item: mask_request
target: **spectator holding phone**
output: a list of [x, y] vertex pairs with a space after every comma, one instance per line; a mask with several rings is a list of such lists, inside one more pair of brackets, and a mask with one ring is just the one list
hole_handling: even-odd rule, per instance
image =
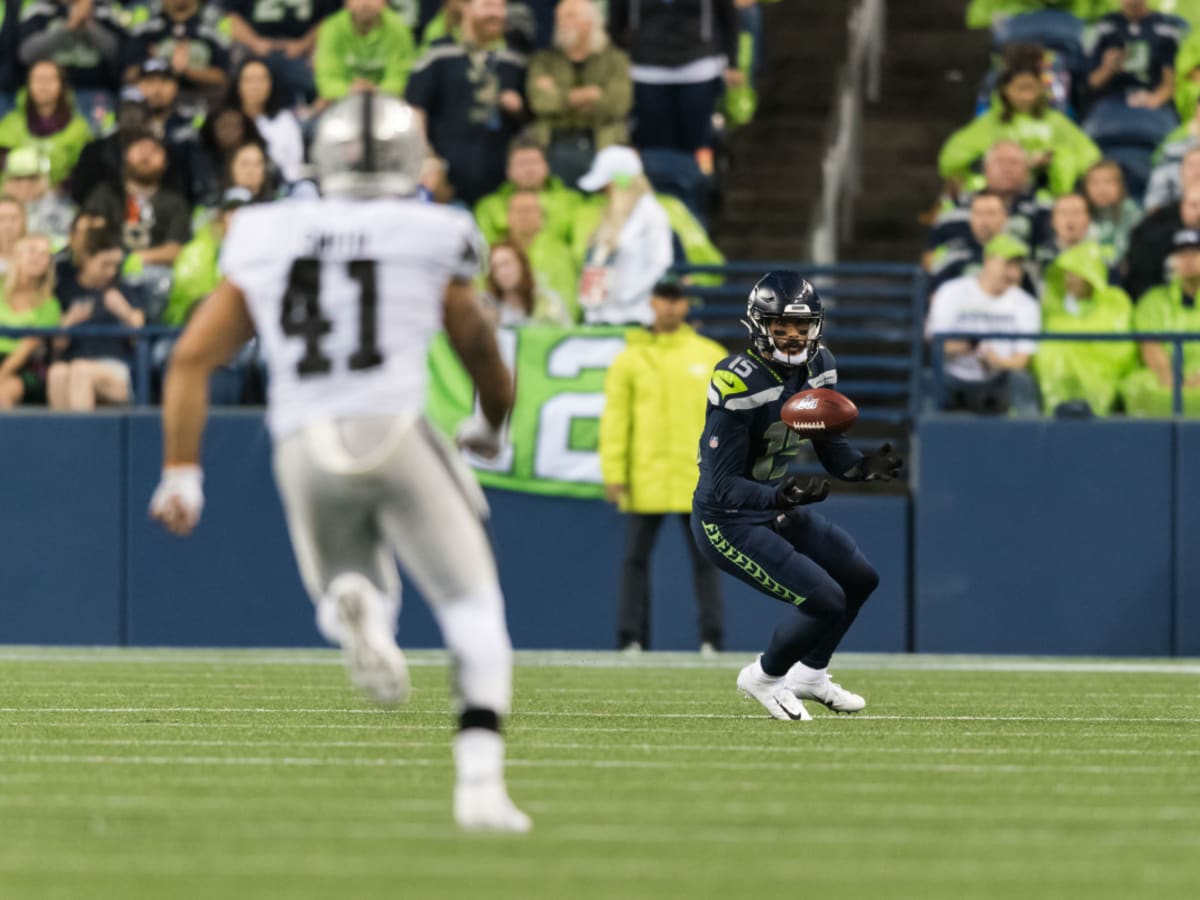
[[[67, 329], [81, 325], [142, 327], [145, 323], [144, 313], [129, 303], [116, 282], [123, 258], [120, 239], [111, 229], [91, 229], [84, 240], [78, 264], [66, 259], [58, 265], [58, 298], [65, 311], [60, 324]], [[92, 411], [98, 403], [125, 404], [132, 398], [130, 368], [132, 349], [129, 339], [120, 337], [69, 337], [56, 339], [57, 361], [51, 365], [47, 378], [47, 396], [50, 407], [55, 410]]]

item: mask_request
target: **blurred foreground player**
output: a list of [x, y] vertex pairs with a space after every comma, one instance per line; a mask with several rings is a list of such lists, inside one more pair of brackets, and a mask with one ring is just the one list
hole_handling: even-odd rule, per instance
[[458, 210], [415, 201], [425, 146], [414, 111], [398, 100], [362, 93], [335, 104], [321, 118], [311, 152], [325, 196], [242, 209], [234, 218], [221, 255], [222, 282], [195, 313], [173, 353], [163, 399], [164, 470], [150, 513], [177, 535], [194, 529], [203, 505], [199, 449], [207, 408], [208, 376], [256, 333], [269, 369], [270, 393], [267, 419], [274, 443], [274, 467], [301, 573], [315, 605], [320, 633], [343, 648], [352, 680], [379, 703], [401, 703], [410, 692], [407, 668], [394, 636], [399, 607], [399, 585], [393, 553], [429, 602], [451, 656], [461, 725], [454, 746], [457, 774], [453, 812], [463, 828], [523, 832], [532, 826], [507, 796], [500, 724], [511, 703], [511, 647], [493, 555], [482, 523], [487, 503], [467, 468], [422, 418], [427, 343], [442, 326], [478, 388], [482, 413], [459, 430], [459, 444], [486, 457], [500, 452], [502, 424], [512, 405], [512, 383], [471, 283], [480, 271], [482, 251], [471, 216]]
[[[830, 489], [828, 480], [787, 475], [788, 464], [804, 439], [780, 419], [781, 407], [797, 391], [835, 387], [838, 376], [833, 355], [821, 344], [824, 308], [813, 286], [793, 271], [773, 271], [761, 278], [749, 296], [746, 321], [752, 347], [717, 364], [708, 392], [706, 425], [699, 446], [700, 476], [693, 502], [692, 531], [697, 544], [719, 567], [765, 593], [795, 606], [797, 613], [777, 628], [766, 651], [738, 674], [737, 686], [779, 719], [811, 719], [801, 700], [813, 699], [838, 712], [856, 712], [865, 707], [864, 699], [830, 680], [829, 661], [862, 605], [878, 585], [878, 575], [848, 534], [805, 506], [825, 500]], [[847, 481], [892, 480], [902, 464], [887, 444], [864, 456], [842, 435], [811, 439], [819, 460], [830, 474]]]

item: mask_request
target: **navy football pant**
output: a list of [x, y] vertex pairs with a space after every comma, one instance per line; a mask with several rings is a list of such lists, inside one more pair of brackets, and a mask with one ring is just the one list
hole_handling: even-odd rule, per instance
[[807, 507], [799, 507], [768, 524], [714, 523], [693, 515], [692, 524], [693, 536], [702, 552], [725, 571], [765, 593], [796, 607], [797, 614], [778, 626], [762, 659], [763, 670], [770, 675], [781, 676], [798, 660], [813, 668], [825, 668], [864, 603], [878, 585], [878, 574], [847, 533]]

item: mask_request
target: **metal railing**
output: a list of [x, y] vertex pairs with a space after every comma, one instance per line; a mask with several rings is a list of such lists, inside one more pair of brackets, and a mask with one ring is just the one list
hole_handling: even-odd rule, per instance
[[77, 338], [126, 338], [131, 340], [133, 353], [131, 376], [134, 402], [139, 405], [148, 405], [151, 401], [151, 386], [153, 366], [152, 356], [154, 343], [158, 340], [178, 337], [183, 329], [167, 326], [149, 325], [138, 328], [123, 326], [79, 325], [68, 329], [58, 328], [30, 328], [0, 327], [0, 337], [22, 338], [31, 337], [50, 339], [57, 337]]
[[[750, 287], [765, 273], [777, 268], [797, 271], [817, 285], [827, 310], [826, 336], [837, 357], [842, 389], [857, 402], [864, 399], [861, 420], [903, 425], [915, 416], [919, 399], [919, 382], [923, 348], [922, 326], [927, 293], [927, 274], [919, 267], [911, 264], [863, 263], [823, 265], [765, 261], [728, 263], [718, 266], [678, 266], [673, 270], [677, 275], [720, 274], [725, 282], [715, 286], [689, 286], [688, 291], [703, 301], [691, 314], [703, 324], [703, 334], [734, 348], [745, 345], [746, 332], [740, 321], [744, 316]], [[870, 400], [906, 398], [904, 410], [872, 408]], [[866, 350], [850, 349], [857, 344], [869, 344]], [[869, 372], [873, 378], [860, 377]]]
[[837, 261], [839, 241], [849, 238], [853, 224], [853, 207], [861, 187], [863, 97], [873, 102], [879, 100], [881, 71], [886, 29], [886, 0], [859, 0], [848, 18], [848, 55], [837, 79], [832, 109], [825, 133], [825, 152], [822, 164], [822, 190], [814, 206], [809, 243], [809, 254], [812, 260], [822, 265]]
[[1172, 411], [1175, 416], [1183, 415], [1184, 360], [1183, 355], [1183, 344], [1200, 341], [1200, 333], [1157, 332], [1097, 333], [1047, 333], [991, 332], [981, 333], [959, 332], [940, 332], [930, 336], [933, 374], [933, 386], [936, 396], [941, 396], [944, 382], [946, 357], [945, 342], [953, 341], [1013, 340], [1064, 343], [1126, 343], [1141, 344], [1147, 342], [1172, 344], [1173, 350], [1170, 361], [1172, 368]]

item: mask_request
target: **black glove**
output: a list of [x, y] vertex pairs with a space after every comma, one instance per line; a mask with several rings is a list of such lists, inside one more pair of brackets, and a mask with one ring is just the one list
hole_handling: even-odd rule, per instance
[[904, 462], [899, 456], [894, 454], [890, 443], [886, 443], [874, 451], [865, 454], [856, 469], [864, 481], [889, 481], [896, 478]]
[[779, 509], [790, 509], [796, 507], [820, 502], [827, 498], [831, 486], [827, 479], [815, 477], [804, 480], [796, 475], [789, 475], [777, 487], [775, 497], [775, 507]]

